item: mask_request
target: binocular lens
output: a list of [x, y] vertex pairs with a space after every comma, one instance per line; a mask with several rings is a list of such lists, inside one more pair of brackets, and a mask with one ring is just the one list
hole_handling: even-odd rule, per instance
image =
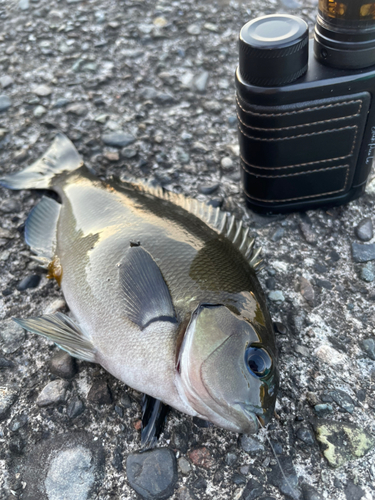
[[375, 64], [375, 3], [368, 0], [343, 0], [338, 2], [331, 0], [319, 0], [319, 5], [317, 21], [315, 28], [315, 39], [314, 50], [316, 58], [322, 63], [334, 67], [344, 69], [357, 69], [369, 67]]

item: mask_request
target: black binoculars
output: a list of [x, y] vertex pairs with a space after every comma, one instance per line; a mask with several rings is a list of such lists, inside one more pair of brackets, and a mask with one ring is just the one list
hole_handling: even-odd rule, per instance
[[314, 38], [309, 40], [308, 26], [302, 19], [289, 15], [273, 15], [257, 18], [244, 25], [240, 33], [239, 50], [239, 65], [236, 72], [237, 106], [241, 169], [244, 193], [248, 206], [255, 211], [266, 213], [278, 213], [344, 204], [359, 197], [364, 191], [375, 153], [375, 3], [368, 0], [320, 0]]

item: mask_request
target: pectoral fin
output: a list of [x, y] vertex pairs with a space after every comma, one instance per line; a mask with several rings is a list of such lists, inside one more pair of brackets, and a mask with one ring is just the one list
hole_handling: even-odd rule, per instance
[[131, 246], [127, 249], [126, 254], [119, 265], [119, 275], [120, 283], [124, 296], [124, 306], [127, 317], [143, 329], [151, 323], [155, 321], [163, 321], [176, 322], [176, 318], [170, 293], [162, 274], [158, 266], [150, 254], [140, 246]]
[[96, 362], [95, 355], [96, 349], [86, 334], [67, 316], [61, 313], [57, 313], [52, 315], [47, 315], [40, 317], [33, 317], [26, 319], [13, 318], [13, 320], [23, 328], [31, 332], [43, 336], [56, 343], [62, 349], [66, 351], [71, 355], [80, 359], [92, 362]]

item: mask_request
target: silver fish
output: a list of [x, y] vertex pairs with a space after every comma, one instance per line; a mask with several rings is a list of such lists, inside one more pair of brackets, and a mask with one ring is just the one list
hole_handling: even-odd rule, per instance
[[258, 251], [253, 250], [253, 241], [241, 224], [219, 210], [183, 196], [131, 183], [112, 180], [101, 182], [84, 167], [82, 159], [68, 138], [59, 134], [43, 157], [21, 172], [1, 177], [0, 184], [11, 189], [51, 189], [59, 195], [61, 203], [45, 196], [32, 211], [25, 224], [25, 239], [38, 260], [60, 284], [72, 317], [60, 313], [16, 320], [26, 330], [46, 337], [75, 357], [100, 364], [109, 372], [129, 386], [153, 397], [187, 414], [200, 417], [228, 430], [244, 433], [255, 433], [259, 425], [267, 423], [273, 413], [278, 385], [275, 342], [272, 324], [255, 270], [259, 264]]

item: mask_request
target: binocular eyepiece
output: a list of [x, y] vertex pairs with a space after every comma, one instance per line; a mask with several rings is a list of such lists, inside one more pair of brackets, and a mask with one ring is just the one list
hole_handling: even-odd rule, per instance
[[375, 91], [375, 3], [367, 0], [319, 0], [318, 15], [313, 39], [309, 39], [309, 30], [305, 21], [295, 16], [278, 14], [257, 18], [244, 25], [240, 32], [239, 49], [239, 65], [236, 72], [237, 108], [242, 178], [247, 205], [254, 210], [269, 213], [305, 210], [322, 206], [340, 205], [358, 197], [364, 192], [366, 181], [370, 172], [375, 148], [375, 106], [373, 102]]

